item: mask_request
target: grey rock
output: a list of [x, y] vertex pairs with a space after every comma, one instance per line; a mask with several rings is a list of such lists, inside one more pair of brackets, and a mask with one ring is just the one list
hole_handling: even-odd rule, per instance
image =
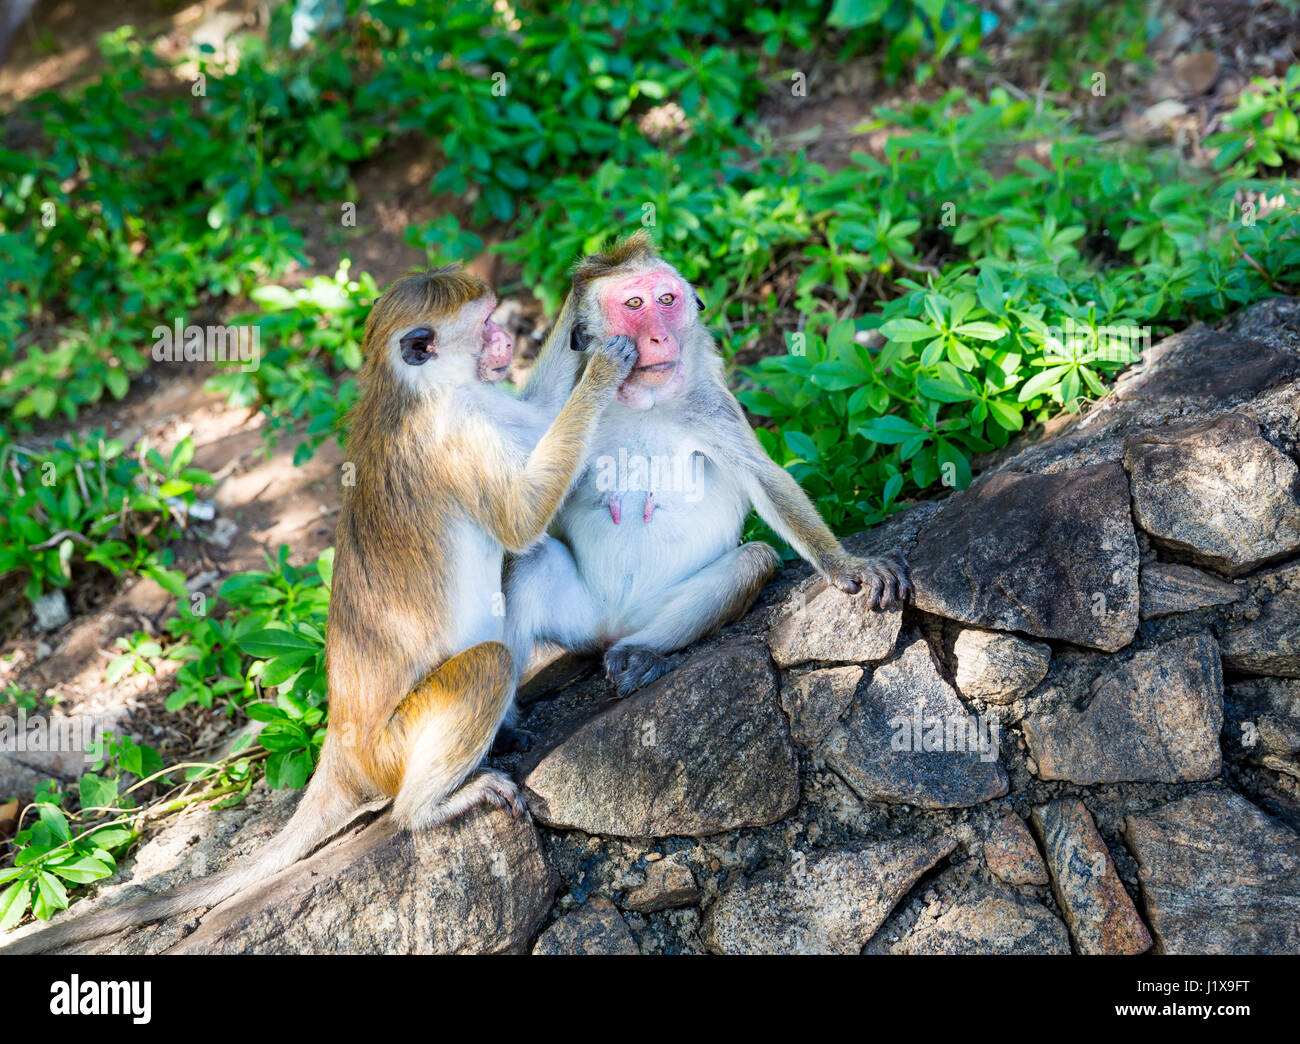
[[773, 660], [783, 669], [814, 661], [837, 663], [877, 661], [889, 655], [897, 639], [901, 625], [901, 611], [872, 611], [864, 607], [863, 598], [844, 594], [818, 577], [797, 588], [776, 612], [768, 638]]
[[625, 909], [638, 913], [650, 913], [693, 904], [699, 900], [700, 891], [689, 865], [678, 855], [647, 863], [644, 883], [629, 890], [622, 903]]
[[1152, 939], [1118, 876], [1108, 851], [1086, 806], [1078, 798], [1063, 798], [1033, 809], [1032, 820], [1044, 844], [1052, 877], [1053, 892], [1065, 916], [1077, 950], [1085, 954], [1141, 954], [1151, 947]]
[[1262, 596], [1257, 617], [1235, 622], [1226, 627], [1220, 642], [1224, 662], [1235, 669], [1248, 673], [1300, 678], [1300, 564], [1293, 563], [1253, 579], [1252, 588]]
[[1248, 749], [1258, 748], [1259, 753], [1286, 756], [1300, 754], [1300, 679], [1264, 678], [1238, 680], [1231, 688], [1241, 717], [1242, 744]]
[[479, 807], [434, 829], [413, 833], [400, 830], [388, 815], [336, 841], [308, 858], [208, 912], [197, 930], [168, 953], [487, 953], [526, 952], [529, 941], [551, 903], [559, 880], [544, 859], [536, 829], [527, 818], [515, 819], [497, 808]]
[[70, 613], [64, 590], [54, 589], [40, 596], [32, 604], [36, 628], [40, 631], [51, 631], [60, 628], [70, 620]]
[[985, 863], [994, 876], [1011, 885], [1044, 885], [1049, 883], [1049, 876], [1039, 851], [1028, 828], [1020, 817], [1008, 809], [996, 821], [985, 838], [983, 851]]
[[1216, 419], [1143, 433], [1129, 440], [1124, 461], [1130, 475], [1135, 519], [1159, 546], [1189, 555], [1196, 562], [1235, 576], [1300, 550], [1300, 506], [1295, 495], [1298, 466], [1260, 436], [1259, 425], [1244, 414], [1230, 414]]
[[1138, 622], [1138, 548], [1132, 525], [1127, 478], [1119, 464], [1101, 464], [1053, 474], [994, 473], [952, 497], [922, 531], [911, 561], [917, 608], [979, 627], [1024, 633], [1114, 651], [1131, 641]]
[[1300, 837], [1269, 817], [1237, 793], [1216, 789], [1202, 791], [1148, 813], [1127, 816], [1124, 836], [1138, 863], [1138, 876], [1148, 916], [1162, 952], [1173, 954], [1294, 954], [1300, 950]]
[[974, 629], [963, 629], [955, 640], [953, 652], [956, 663], [955, 679], [958, 690], [965, 696], [1002, 704], [1013, 702], [1031, 690], [1046, 675], [1051, 657], [1051, 647], [1041, 643], [1030, 642], [1012, 635]]
[[533, 955], [639, 955], [640, 951], [625, 921], [615, 906], [607, 899], [598, 896], [590, 899], [578, 909], [564, 915], [542, 933], [532, 951]]
[[925, 841], [910, 839], [831, 848], [730, 884], [707, 912], [700, 936], [712, 952], [739, 954], [857, 954], [916, 880], [955, 848], [955, 840], [943, 837]]
[[952, 808], [980, 804], [1007, 792], [1007, 776], [998, 758], [997, 735], [992, 724], [973, 715], [941, 675], [927, 642], [917, 639], [894, 659], [876, 668], [866, 692], [854, 700], [844, 718], [834, 726], [821, 747], [822, 757], [863, 800], [912, 804], [927, 808]]
[[1140, 580], [1140, 617], [1143, 621], [1176, 613], [1190, 612], [1208, 607], [1232, 603], [1241, 599], [1245, 593], [1234, 584], [1219, 579], [1190, 566], [1173, 563], [1150, 562], [1142, 565]]
[[1112, 388], [1118, 402], [1140, 401], [1157, 403], [1166, 408], [1178, 402], [1201, 408], [1252, 397], [1300, 373], [1300, 358], [1259, 336], [1258, 324], [1248, 324], [1244, 312], [1239, 322], [1228, 325], [1238, 332], [1220, 331], [1199, 324], [1164, 339], [1143, 354], [1141, 364], [1124, 374]]
[[1087, 784], [1129, 781], [1183, 782], [1213, 778], [1221, 771], [1219, 736], [1223, 720], [1223, 680], [1217, 645], [1210, 635], [1202, 634], [1172, 640], [1135, 652], [1127, 663], [1103, 660], [1087, 691], [1077, 679], [1069, 702], [1025, 717], [1021, 725], [1040, 778]]
[[1066, 925], [1041, 903], [1023, 897], [1008, 889], [977, 885], [955, 898], [934, 904], [900, 940], [889, 948], [890, 953], [902, 955], [957, 954], [1000, 955], [1022, 954], [1045, 955], [1067, 955], [1072, 953]]
[[797, 674], [786, 674], [781, 683], [781, 703], [790, 720], [791, 733], [796, 743], [802, 746], [815, 746], [821, 742], [851, 702], [864, 673], [863, 668], [855, 666], [818, 669]]
[[543, 757], [525, 780], [534, 814], [547, 825], [625, 837], [702, 835], [773, 822], [795, 807], [799, 794], [796, 752], [777, 699], [775, 676], [761, 640], [745, 638], [695, 656], [657, 682], [617, 704], [585, 724]]

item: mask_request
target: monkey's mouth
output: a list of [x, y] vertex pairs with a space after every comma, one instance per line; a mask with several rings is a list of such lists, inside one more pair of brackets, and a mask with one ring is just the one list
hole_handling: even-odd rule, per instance
[[497, 367], [492, 368], [491, 372], [494, 374], [503, 376], [507, 374], [510, 368], [510, 364], [508, 362], [507, 364]]
[[673, 361], [668, 361], [660, 363], [636, 367], [634, 372], [645, 374], [655, 374], [668, 372], [675, 368], [677, 362]]

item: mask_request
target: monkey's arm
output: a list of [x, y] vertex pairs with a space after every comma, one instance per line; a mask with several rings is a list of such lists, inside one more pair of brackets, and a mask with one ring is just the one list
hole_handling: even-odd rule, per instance
[[715, 401], [719, 415], [717, 455], [732, 465], [759, 516], [835, 587], [851, 595], [867, 589], [870, 608], [889, 608], [906, 600], [911, 592], [906, 563], [899, 551], [885, 557], [859, 558], [844, 550], [798, 482], [766, 454], [733, 395], [723, 389]]
[[474, 517], [508, 551], [520, 554], [542, 537], [584, 462], [597, 421], [618, 385], [624, 380], [636, 358], [635, 345], [626, 337], [614, 337], [594, 351], [584, 374], [555, 419], [520, 469], [516, 457], [503, 449], [498, 438], [491, 452], [473, 451], [469, 444], [461, 443], [467, 466], [449, 469], [458, 477], [458, 497]]
[[531, 402], [542, 409], [549, 415], [555, 415], [577, 382], [584, 356], [570, 347], [573, 324], [574, 303], [571, 293], [566, 299], [557, 320], [536, 361], [520, 394], [522, 400]]

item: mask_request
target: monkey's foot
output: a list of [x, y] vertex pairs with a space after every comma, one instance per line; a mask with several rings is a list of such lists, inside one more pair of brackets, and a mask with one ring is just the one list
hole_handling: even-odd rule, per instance
[[502, 773], [491, 770], [485, 770], [466, 785], [475, 788], [475, 797], [479, 800], [492, 804], [509, 813], [515, 818], [519, 818], [526, 812], [526, 805], [519, 787], [512, 779]]
[[895, 550], [886, 556], [869, 558], [848, 558], [829, 572], [829, 580], [841, 591], [854, 595], [866, 590], [868, 607], [873, 610], [901, 607], [913, 594], [908, 565], [901, 551]]
[[499, 728], [489, 753], [494, 757], [512, 753], [520, 753], [528, 751], [531, 747], [533, 738], [532, 734], [526, 730], [508, 725], [504, 725]]
[[631, 646], [615, 646], [605, 654], [604, 663], [608, 679], [615, 685], [619, 697], [623, 697], [659, 678], [671, 668], [671, 662], [661, 654], [648, 648]]

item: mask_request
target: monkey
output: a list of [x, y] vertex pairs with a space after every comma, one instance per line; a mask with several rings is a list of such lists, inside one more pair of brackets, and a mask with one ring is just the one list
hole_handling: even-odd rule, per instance
[[601, 414], [632, 367], [636, 350], [629, 338], [614, 336], [592, 350], [573, 392], [532, 448], [536, 408], [492, 387], [507, 375], [513, 341], [491, 318], [497, 300], [485, 283], [451, 266], [407, 275], [384, 290], [368, 316], [363, 339], [362, 395], [350, 414], [347, 448], [354, 482], [344, 487], [326, 632], [326, 668], [330, 717], [317, 769], [286, 828], [247, 862], [171, 894], [153, 897], [52, 926], [3, 948], [7, 952], [39, 952], [216, 903], [304, 857], [367, 809], [391, 802], [394, 821], [411, 830], [426, 829], [487, 801], [519, 817], [526, 808], [512, 779], [493, 770], [472, 775], [513, 703], [516, 676], [504, 638], [501, 604], [503, 552], [524, 553], [544, 532], [575, 477]]
[[599, 422], [586, 466], [556, 517], [547, 539], [506, 565], [507, 643], [520, 670], [537, 642], [549, 642], [575, 652], [603, 652], [605, 671], [620, 697], [657, 679], [670, 668], [667, 655], [744, 614], [779, 564], [778, 552], [764, 542], [739, 543], [750, 507], [831, 584], [852, 596], [865, 592], [864, 604], [872, 610], [892, 608], [912, 595], [907, 565], [900, 551], [865, 559], [847, 554], [795, 479], [767, 456], [725, 381], [723, 361], [701, 317], [704, 302], [676, 269], [660, 257], [648, 235], [640, 231], [581, 261], [573, 272], [571, 292], [520, 396], [546, 412], [556, 409], [586, 363], [589, 342], [602, 334], [629, 336], [637, 346], [636, 366]]

